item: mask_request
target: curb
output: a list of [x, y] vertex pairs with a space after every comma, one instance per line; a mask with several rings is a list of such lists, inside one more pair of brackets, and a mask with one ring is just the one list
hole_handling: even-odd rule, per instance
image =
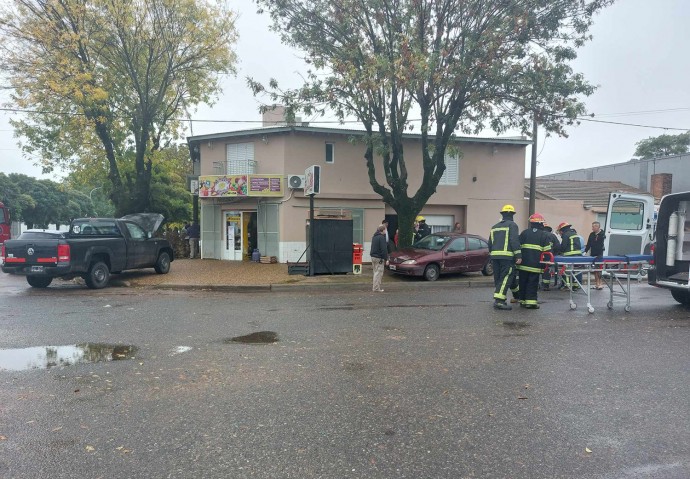
[[[150, 288], [158, 290], [183, 291], [191, 291], [189, 290], [246, 293], [291, 292], [300, 290], [305, 291], [337, 291], [341, 290], [352, 291], [371, 292], [371, 284], [367, 282], [351, 283], [337, 282], [339, 283], [307, 283], [285, 284], [281, 283], [256, 285], [209, 285], [187, 284], [161, 284], [150, 286]], [[427, 282], [401, 283], [403, 282], [383, 283], [386, 290], [396, 291], [423, 288], [446, 289], [452, 288], [493, 287], [493, 282], [483, 281], [462, 280], [462, 281]], [[137, 287], [143, 287], [135, 284], [131, 285]]]

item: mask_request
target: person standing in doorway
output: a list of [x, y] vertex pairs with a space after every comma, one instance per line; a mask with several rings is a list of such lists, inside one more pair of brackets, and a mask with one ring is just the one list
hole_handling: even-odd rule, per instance
[[[605, 235], [602, 230], [599, 221], [592, 222], [592, 231], [589, 236], [585, 248], [585, 253], [589, 252], [592, 257], [602, 257], [605, 249], [604, 245]], [[602, 290], [603, 286], [601, 271], [594, 271], [595, 283], [595, 289]]]
[[380, 224], [372, 238], [372, 243], [370, 255], [372, 259], [373, 273], [373, 292], [385, 292], [381, 287], [382, 279], [385, 267], [389, 264], [388, 259], [388, 252], [385, 233], [386, 226]]
[[519, 292], [519, 287], [516, 283], [516, 271], [515, 266], [522, 262], [522, 257], [518, 226], [513, 220], [515, 208], [508, 204], [503, 206], [501, 210], [502, 220], [491, 228], [489, 236], [489, 248], [494, 274], [495, 289], [494, 296], [494, 308], [502, 310], [512, 310], [511, 306], [506, 302], [508, 289], [512, 289], [513, 297], [516, 298]]

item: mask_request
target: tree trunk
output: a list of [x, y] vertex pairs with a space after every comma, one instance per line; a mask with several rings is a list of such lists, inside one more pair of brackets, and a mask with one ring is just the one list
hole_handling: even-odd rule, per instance
[[400, 205], [396, 208], [395, 208], [398, 215], [398, 246], [400, 248], [409, 246], [413, 243], [414, 233], [414, 220], [418, 212], [412, 207], [412, 201], [408, 200], [407, 204]]

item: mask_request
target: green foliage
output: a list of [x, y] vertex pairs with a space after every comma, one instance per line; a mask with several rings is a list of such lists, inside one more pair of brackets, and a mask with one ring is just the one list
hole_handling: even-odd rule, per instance
[[[530, 133], [533, 117], [548, 131], [565, 136], [565, 127], [586, 111], [579, 97], [593, 93], [594, 87], [567, 64], [576, 57], [575, 49], [589, 39], [588, 31], [594, 14], [613, 0], [301, 0], [257, 0], [258, 5], [269, 13], [284, 42], [303, 50], [312, 66], [304, 86], [295, 90], [281, 91], [274, 79], [267, 87], [251, 79], [247, 80], [256, 94], [268, 93], [271, 100], [285, 104], [291, 118], [299, 109], [309, 115], [330, 109], [342, 120], [353, 115], [361, 122], [367, 133], [365, 157], [372, 189], [402, 216], [400, 228], [403, 245], [411, 242], [412, 220], [434, 192], [445, 169], [446, 148], [457, 133], [478, 133], [489, 127], [498, 133], [514, 128]], [[421, 172], [407, 172], [401, 135], [415, 128], [421, 134], [420, 151], [423, 161]], [[408, 195], [408, 174], [423, 175], [421, 187], [412, 195]], [[376, 167], [384, 169], [386, 181], [383, 185], [376, 178]], [[413, 118], [422, 119], [418, 127]]]
[[[108, 191], [117, 215], [150, 210], [153, 155], [179, 136], [182, 127], [177, 119], [183, 116], [187, 109], [203, 102], [210, 103], [220, 90], [219, 80], [223, 74], [234, 73], [235, 56], [231, 49], [236, 41], [235, 15], [220, 3], [192, 0], [13, 0], [0, 6], [0, 65], [7, 74], [14, 93], [11, 99], [16, 107], [34, 111], [13, 123], [17, 132], [24, 138], [23, 151], [39, 157], [45, 172], [56, 168], [79, 169], [82, 162], [89, 164], [97, 163], [106, 171], [110, 187]], [[133, 173], [124, 179], [119, 168], [122, 158], [133, 150]]]
[[2, 203], [11, 208], [13, 220], [25, 222], [29, 227], [37, 226], [45, 228], [52, 223], [58, 225], [67, 223], [77, 217], [86, 216], [92, 207], [88, 196], [78, 191], [72, 190], [61, 184], [48, 180], [40, 180], [21, 174], [14, 174], [6, 175], [0, 172], [0, 191], [2, 191]]
[[634, 156], [640, 159], [647, 159], [684, 154], [690, 152], [690, 131], [685, 133], [674, 135], [662, 135], [655, 137], [651, 137], [636, 143], [636, 148]]

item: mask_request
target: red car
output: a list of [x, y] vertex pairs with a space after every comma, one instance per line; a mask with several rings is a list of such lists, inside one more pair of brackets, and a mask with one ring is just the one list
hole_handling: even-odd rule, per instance
[[485, 275], [493, 275], [493, 270], [490, 258], [487, 240], [477, 235], [447, 232], [440, 232], [425, 237], [410, 247], [401, 249], [390, 254], [389, 270], [395, 273], [413, 276], [422, 276], [429, 281], [435, 281], [440, 274], [474, 272], [480, 271]]

